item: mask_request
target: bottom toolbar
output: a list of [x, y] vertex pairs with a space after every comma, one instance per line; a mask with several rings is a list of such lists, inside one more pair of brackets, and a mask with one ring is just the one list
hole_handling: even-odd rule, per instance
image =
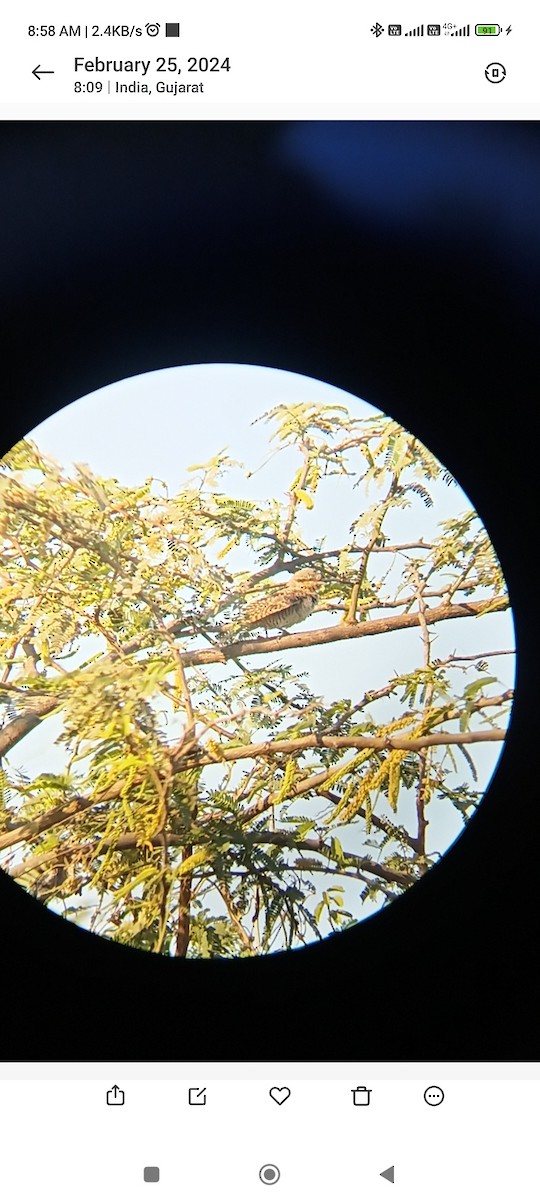
[[[271, 1185], [282, 1200], [328, 1200], [329, 1195], [357, 1198], [384, 1196], [392, 1184], [403, 1200], [454, 1199], [458, 1190], [468, 1196], [489, 1195], [491, 1200], [515, 1195], [524, 1200], [537, 1196], [536, 1119], [540, 1098], [540, 1079], [530, 1074], [513, 1079], [506, 1064], [498, 1077], [457, 1077], [453, 1065], [418, 1064], [415, 1077], [406, 1078], [398, 1065], [395, 1077], [381, 1075], [374, 1064], [336, 1064], [336, 1075], [329, 1075], [329, 1065], [295, 1066], [260, 1064], [260, 1077], [247, 1073], [245, 1064], [229, 1064], [229, 1075], [204, 1063], [179, 1065], [174, 1079], [174, 1064], [158, 1064], [155, 1078], [149, 1064], [132, 1064], [101, 1064], [102, 1077], [91, 1064], [80, 1064], [78, 1077], [69, 1074], [68, 1064], [51, 1064], [31, 1077], [28, 1064], [4, 1066], [0, 1079], [0, 1115], [3, 1133], [2, 1180], [5, 1195], [39, 1195], [41, 1200], [68, 1200], [76, 1192], [78, 1200], [94, 1200], [96, 1189], [104, 1200], [147, 1195], [147, 1184], [153, 1184], [162, 1198], [192, 1196], [224, 1200], [251, 1200]], [[167, 1066], [168, 1077], [159, 1077], [161, 1066]]]

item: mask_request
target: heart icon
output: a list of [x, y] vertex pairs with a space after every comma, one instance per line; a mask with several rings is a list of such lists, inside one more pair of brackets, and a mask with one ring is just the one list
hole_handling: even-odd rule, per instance
[[272, 1087], [269, 1092], [270, 1096], [278, 1105], [282, 1105], [290, 1096], [292, 1091], [287, 1087]]

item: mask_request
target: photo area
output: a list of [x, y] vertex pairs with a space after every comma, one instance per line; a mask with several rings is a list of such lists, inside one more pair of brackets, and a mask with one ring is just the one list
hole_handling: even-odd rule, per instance
[[[239, 899], [214, 854], [212, 869], [221, 886], [222, 908], [190, 908], [190, 936], [181, 955], [166, 922], [145, 907], [145, 880], [156, 880], [156, 803], [143, 829], [124, 794], [125, 829], [114, 823], [115, 804], [85, 840], [95, 858], [96, 837], [109, 838], [110, 855], [95, 859], [89, 878], [131, 898], [102, 937], [58, 915], [69, 892], [69, 856], [55, 826], [30, 831], [22, 852], [36, 854], [36, 877], [21, 858], [1, 877], [4, 957], [12, 1000], [12, 1028], [24, 1034], [25, 1057], [371, 1058], [531, 1057], [537, 1004], [529, 956], [535, 908], [534, 875], [524, 850], [537, 820], [528, 778], [534, 638], [527, 616], [534, 477], [528, 429], [540, 250], [533, 212], [539, 169], [537, 128], [509, 123], [105, 123], [4, 126], [5, 226], [10, 232], [2, 275], [9, 404], [1, 448], [4, 454], [63, 407], [121, 381], [135, 380], [123, 395], [102, 393], [88, 428], [95, 461], [73, 440], [79, 509], [65, 510], [73, 521], [126, 505], [126, 471], [144, 443], [177, 453], [180, 479], [194, 466], [192, 499], [208, 483], [205, 535], [216, 547], [187, 606], [193, 630], [167, 609], [163, 618], [172, 656], [193, 650], [202, 627], [210, 656], [239, 664], [236, 721], [253, 689], [244, 743], [289, 731], [289, 759], [253, 778], [253, 797], [281, 788], [281, 803], [296, 800], [307, 770], [327, 771], [336, 788], [320, 815], [334, 856], [321, 881], [313, 829], [303, 829], [297, 892], [291, 891], [290, 859], [263, 857], [262, 846], [284, 851], [283, 826], [254, 822], [236, 873], [260, 871], [260, 886]], [[342, 779], [320, 738], [352, 727], [352, 737], [395, 736], [410, 707], [412, 678], [431, 707], [438, 650], [423, 628], [431, 659], [400, 663], [384, 634], [386, 682], [401, 675], [392, 712], [365, 714], [378, 652], [359, 636], [338, 646], [337, 624], [375, 612], [376, 596], [358, 588], [354, 613], [344, 603], [362, 581], [355, 545], [385, 550], [373, 523], [357, 524], [382, 496], [355, 492], [356, 475], [332, 440], [339, 425], [343, 441], [365, 446], [366, 471], [383, 476], [414, 446], [426, 478], [392, 477], [413, 511], [429, 513], [432, 468], [442, 489], [458, 486], [502, 568], [502, 592], [484, 575], [484, 595], [513, 615], [518, 656], [517, 688], [508, 728], [513, 678], [504, 682], [495, 776], [480, 761], [478, 805], [450, 779], [445, 798], [459, 820], [440, 847], [412, 845], [419, 828], [407, 825], [406, 793], [418, 794], [418, 759], [399, 807], [389, 746], [369, 747], [372, 760], [347, 758]], [[142, 453], [137, 518], [140, 523], [129, 554], [141, 552], [152, 588], [159, 573], [184, 606], [201, 522], [184, 544], [160, 510], [161, 538], [148, 541], [149, 507], [157, 514], [156, 492], [146, 492]], [[445, 647], [446, 659], [475, 660], [459, 681], [461, 731], [500, 691], [502, 642], [489, 641], [493, 613], [470, 644]], [[206, 715], [205, 761], [189, 762], [194, 775], [206, 766], [221, 829], [220, 854], [230, 861], [223, 762], [223, 691], [211, 711], [199, 689], [195, 702]], [[41, 776], [25, 782], [22, 738], [16, 760], [7, 753], [5, 836], [16, 830], [8, 772], [17, 769], [26, 825], [57, 809], [58, 768], [45, 760]], [[225, 432], [230, 458], [244, 456], [243, 478], [260, 473], [259, 507], [265, 522], [244, 509], [241, 554], [238, 519], [227, 508], [229, 539], [219, 542], [217, 497], [239, 504], [232, 474], [220, 478]], [[327, 682], [300, 658], [323, 624], [332, 663], [343, 648], [369, 669], [367, 678]], [[173, 419], [158, 397], [165, 372], [205, 365], [214, 407], [205, 409], [204, 392], [180, 386], [183, 403]], [[352, 477], [337, 561], [329, 552], [328, 496], [337, 510], [345, 493], [318, 492], [314, 457], [322, 474]], [[173, 827], [183, 857], [171, 857], [178, 892], [207, 868], [208, 841], [195, 845]], [[293, 897], [279, 928], [285, 941], [264, 939], [269, 914], [262, 863], [280, 892]], [[71, 478], [57, 458], [45, 468], [49, 495], [66, 500]], [[141, 876], [114, 874], [119, 837], [133, 837], [124, 855], [141, 854]], [[279, 477], [263, 458], [288, 440], [300, 459]], [[408, 583], [418, 613], [423, 604], [418, 562], [409, 560], [391, 595]], [[341, 863], [339, 816], [348, 806], [356, 826]], [[16, 487], [44, 464], [7, 458]], [[271, 504], [286, 496], [294, 519], [283, 540], [283, 513], [271, 524]], [[57, 701], [41, 660], [35, 664], [43, 705]], [[99, 615], [109, 647], [119, 632], [99, 597]], [[165, 1002], [168, 1016], [160, 1047], [151, 1020]], [[309, 757], [301, 761], [293, 744], [303, 720]], [[313, 810], [289, 804], [289, 825], [310, 818]], [[279, 545], [274, 559], [260, 547], [272, 529]], [[440, 510], [456, 538], [457, 504]], [[22, 717], [15, 693], [2, 730]], [[296, 691], [282, 668], [295, 651]], [[346, 1017], [346, 1036], [336, 1044], [335, 1015]], [[100, 471], [117, 444], [119, 468]], [[293, 921], [310, 893], [304, 929]], [[261, 390], [261, 368], [271, 369], [273, 387]], [[481, 622], [477, 594], [462, 597]], [[481, 543], [467, 551], [478, 573]], [[79, 713], [78, 743], [92, 715]], [[395, 861], [384, 850], [400, 831]], [[224, 687], [223, 678], [205, 675], [204, 686]], [[248, 446], [248, 427], [267, 438]], [[360, 730], [351, 719], [355, 704], [365, 720]], [[137, 920], [148, 944], [129, 934]], [[124, 624], [130, 597], [122, 595], [120, 621]], [[443, 771], [431, 781], [440, 800]], [[78, 1016], [67, 1020], [62, 993]], [[255, 1031], [248, 1016], [266, 1013]], [[174, 554], [182, 587], [173, 586]], [[114, 996], [117, 1019], [102, 996]], [[383, 569], [369, 583], [383, 588]]]

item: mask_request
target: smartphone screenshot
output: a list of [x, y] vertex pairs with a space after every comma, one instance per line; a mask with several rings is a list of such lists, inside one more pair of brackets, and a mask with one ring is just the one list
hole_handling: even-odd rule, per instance
[[538, 1196], [536, 1134], [539, 1101], [537, 678], [536, 605], [540, 160], [539, 13], [525, 2], [489, 9], [431, 3], [254, 5], [247, 0], [83, 5], [23, 2], [4, 13], [0, 54], [0, 292], [3, 381], [0, 429], [0, 1115], [3, 1191], [21, 1197], [254, 1199], [273, 1186], [276, 1200], [426, 1198]]

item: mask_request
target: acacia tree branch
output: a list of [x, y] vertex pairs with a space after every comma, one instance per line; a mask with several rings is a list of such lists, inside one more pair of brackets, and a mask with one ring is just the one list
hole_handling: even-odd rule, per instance
[[79, 796], [71, 797], [60, 805], [32, 821], [26, 820], [18, 823], [6, 833], [0, 836], [0, 850], [6, 849], [21, 842], [32, 840], [47, 830], [58, 826], [84, 815], [89, 809], [118, 798], [122, 793], [124, 783], [118, 783], [105, 792], [92, 797]]
[[[416, 596], [412, 594], [393, 600], [382, 600], [378, 598], [370, 598], [368, 602], [364, 601], [364, 606], [362, 610], [363, 615], [382, 610], [396, 609], [396, 608], [408, 610], [414, 602]], [[348, 604], [338, 601], [334, 602], [330, 601], [318, 604], [314, 610], [316, 612], [347, 612]], [[445, 597], [448, 603], [449, 588], [443, 589], [427, 589], [423, 591], [424, 598], [435, 599]], [[470, 585], [464, 584], [456, 589], [452, 589], [452, 596], [460, 591], [470, 590]], [[503, 653], [511, 653], [514, 651], [507, 651]]]
[[[183, 652], [180, 657], [184, 667], [209, 664], [215, 662], [227, 662], [230, 658], [237, 659], [242, 655], [256, 655], [309, 646], [328, 644], [353, 638], [372, 636], [419, 626], [420, 620], [418, 612], [411, 612], [358, 623], [341, 623], [330, 628], [267, 638], [258, 638], [236, 642], [221, 648]], [[0, 757], [4, 756], [60, 704], [60, 700], [47, 697], [32, 698], [33, 711], [15, 718], [0, 733]], [[486, 600], [439, 606], [427, 609], [425, 616], [426, 624], [481, 615], [485, 613], [504, 611], [509, 607], [509, 599], [504, 595]], [[122, 647], [123, 655], [127, 656], [141, 648], [141, 640], [137, 638]], [[182, 622], [174, 622], [166, 628], [168, 635], [184, 627]], [[101, 661], [101, 666], [112, 660], [116, 655], [106, 655]]]
[[[381, 554], [387, 553], [394, 555], [403, 551], [414, 549], [429, 550], [434, 550], [434, 544], [420, 539], [417, 541], [398, 543], [384, 543], [386, 544], [371, 547], [370, 553]], [[353, 543], [343, 548], [314, 552], [308, 555], [304, 556], [306, 561], [314, 562], [329, 558], [339, 558], [345, 549], [348, 554], [364, 554], [366, 550], [366, 545], [361, 546]]]
[[[335, 805], [339, 800], [326, 790], [325, 785], [332, 782], [336, 773], [342, 765], [338, 763], [334, 766], [312, 774], [306, 778], [299, 781], [290, 788], [289, 798], [297, 798], [311, 791], [317, 792], [318, 794], [331, 800]], [[240, 814], [238, 819], [243, 826], [275, 805], [275, 794], [271, 792], [262, 796]], [[372, 823], [383, 831], [388, 832], [383, 820], [372, 814]], [[207, 825], [221, 818], [221, 813], [209, 815], [203, 819], [202, 824]], [[417, 849], [416, 839], [410, 837], [403, 831], [404, 840], [410, 844], [412, 849]], [[280, 742], [276, 746], [275, 752], [279, 753], [278, 747], [284, 744]], [[365, 817], [365, 810], [361, 807], [360, 812]], [[460, 735], [459, 744], [463, 744]], [[413, 745], [411, 740], [408, 745]]]
[[[296, 510], [298, 503], [298, 496], [296, 490], [292, 490], [289, 494], [289, 507], [283, 528], [279, 535], [282, 542], [286, 544], [288, 540], [293, 523]], [[304, 458], [303, 466], [296, 487], [303, 490], [308, 476], [310, 465], [310, 452], [313, 448], [308, 441], [303, 439], [299, 444], [299, 448]]]
[[448, 656], [444, 659], [439, 659], [433, 660], [432, 667], [439, 667], [462, 662], [480, 662], [487, 658], [501, 656], [515, 655], [516, 651], [512, 649], [510, 650], [502, 649], [504, 650], [497, 650], [482, 652], [472, 655], [459, 655], [453, 654]]
[[[191, 923], [191, 913], [193, 878], [193, 871], [181, 877], [178, 892], [177, 935], [176, 939], [175, 956], [185, 957], [189, 947]], [[193, 741], [195, 734], [195, 715], [192, 704], [191, 695], [187, 681], [185, 671], [179, 650], [168, 631], [164, 630], [167, 641], [170, 645], [176, 668], [177, 676], [186, 714], [187, 723], [182, 735], [181, 743], [183, 748], [187, 741]], [[193, 844], [187, 844], [182, 851], [182, 863], [193, 855]], [[166, 926], [163, 921], [161, 943], [157, 949], [161, 949], [165, 935]], [[196, 803], [193, 807], [192, 820], [196, 822], [198, 809]], [[172, 771], [172, 757], [168, 761]]]
[[[391, 823], [384, 818], [380, 818], [377, 814], [372, 812], [370, 816], [371, 823], [374, 827], [387, 835], [392, 832], [388, 829]], [[396, 826], [401, 839], [409, 845], [413, 850], [417, 851], [416, 839], [408, 834], [403, 826]], [[321, 789], [318, 793], [326, 798], [333, 804], [337, 806], [340, 801], [340, 797], [329, 790]], [[366, 818], [367, 814], [364, 807], [360, 807], [357, 811], [360, 816]]]
[[[306, 870], [310, 875], [315, 873], [324, 874], [325, 877], [332, 876], [359, 880], [371, 887], [373, 886], [373, 880], [368, 878], [360, 869], [347, 869], [336, 867], [330, 867], [326, 864], [322, 864], [316, 865], [314, 860], [307, 859], [305, 865], [301, 858], [296, 861], [295, 866], [296, 870], [302, 873]], [[396, 894], [379, 882], [377, 882], [377, 891], [383, 894], [387, 899], [392, 900], [396, 899]]]
[[32, 711], [21, 714], [10, 721], [0, 732], [0, 758], [5, 756], [11, 749], [29, 733], [40, 724], [41, 720], [52, 712], [58, 707], [59, 701], [55, 699], [35, 696], [32, 700]]
[[227, 910], [230, 920], [235, 927], [242, 942], [251, 956], [256, 952], [254, 946], [254, 938], [247, 933], [242, 924], [239, 911], [229, 890], [224, 880], [217, 878], [213, 880], [214, 886], [218, 892]]
[[[175, 956], [185, 958], [189, 947], [191, 928], [191, 907], [193, 880], [193, 872], [189, 872], [180, 878], [178, 900], [177, 933], [176, 937]], [[193, 844], [184, 847], [182, 854], [182, 863], [193, 855]]]
[[[429, 800], [429, 780], [430, 752], [429, 746], [419, 751], [418, 777], [416, 791], [416, 803], [417, 831], [415, 848], [419, 856], [425, 860], [426, 848], [426, 831], [428, 823], [425, 813], [426, 805]], [[415, 563], [411, 563], [411, 568], [414, 580], [418, 603], [418, 612], [420, 624], [423, 648], [423, 670], [428, 673], [431, 663], [431, 641], [426, 616], [427, 608], [423, 593], [427, 582], [421, 579], [420, 573]], [[431, 675], [426, 686], [425, 701], [426, 712], [430, 710], [434, 694], [433, 679]]]
[[[5, 872], [14, 880], [41, 868], [60, 864], [72, 858], [82, 858], [93, 851], [100, 854], [111, 848], [118, 852], [135, 849], [141, 845], [138, 833], [126, 833], [116, 838], [103, 839], [98, 845], [95, 841], [57, 847], [53, 850], [34, 855]], [[296, 838], [293, 832], [282, 830], [260, 830], [246, 836], [245, 842], [250, 845], [268, 844], [297, 851], [307, 851], [328, 857], [333, 862], [337, 860], [331, 849], [320, 836]], [[413, 880], [413, 876], [375, 862], [368, 857], [345, 852], [343, 858], [343, 865], [366, 871], [387, 881], [409, 886]], [[189, 925], [185, 930], [183, 921], [179, 929], [187, 938], [186, 944], [180, 942], [180, 949], [185, 953], [189, 944]], [[144, 844], [158, 848], [162, 845], [159, 835], [145, 840]], [[169, 845], [183, 845], [183, 839], [177, 835], [170, 835]], [[192, 875], [183, 877], [192, 879]], [[178, 941], [176, 952], [178, 956]]]
[[[222, 750], [218, 757], [215, 753], [207, 757], [206, 761], [197, 760], [197, 765], [202, 765], [264, 755], [285, 753], [293, 747], [295, 751], [308, 748], [338, 748], [343, 747], [387, 749], [403, 748], [414, 750], [425, 744], [463, 744], [478, 741], [502, 741], [505, 735], [502, 731], [494, 730], [471, 734], [423, 735], [415, 739], [400, 737], [385, 738], [368, 735], [341, 738], [328, 735], [308, 735], [304, 738], [286, 742], [278, 740], [272, 743], [256, 743], [249, 747]], [[47, 830], [83, 815], [89, 809], [119, 798], [125, 785], [120, 781], [103, 792], [91, 797], [74, 796], [33, 821], [21, 821], [0, 837], [0, 850], [37, 837]], [[337, 768], [333, 766], [295, 784], [290, 794], [300, 795], [321, 785], [331, 779]], [[499, 696], [478, 699], [470, 711], [479, 711], [486, 707], [497, 706], [512, 699], [513, 691], [509, 690]], [[193, 765], [177, 752], [174, 756], [174, 775]], [[263, 810], [259, 800], [242, 814], [242, 821]], [[459, 709], [448, 709], [441, 713], [441, 720], [453, 720], [459, 716]]]
[[[270, 844], [292, 849], [306, 849], [327, 856], [334, 861], [336, 856], [320, 836], [311, 837], [296, 841], [294, 835], [286, 831], [273, 830], [271, 831], [259, 831], [246, 837], [246, 841], [257, 844], [262, 843]], [[368, 857], [364, 857], [348, 852], [344, 852], [343, 859], [344, 865], [357, 865], [360, 869], [365, 870], [390, 882], [395, 882], [408, 887], [415, 880], [413, 876], [376, 863]]]
[[[343, 623], [328, 628], [280, 636], [239, 641], [218, 649], [189, 651], [182, 653], [184, 666], [205, 665], [215, 662], [225, 662], [232, 657], [237, 658], [241, 655], [256, 655], [316, 645], [332, 644], [336, 642], [388, 633], [399, 630], [418, 627], [420, 623], [419, 612], [410, 612], [355, 624]], [[505, 611], [509, 606], [509, 599], [505, 596], [498, 596], [490, 599], [450, 605], [446, 604], [427, 609], [425, 616], [427, 625], [443, 621], [477, 616], [490, 612]]]
[[6, 685], [12, 668], [13, 660], [17, 651], [17, 643], [14, 643], [5, 650], [5, 665], [0, 678], [0, 685]]
[[395, 495], [398, 490], [398, 475], [393, 473], [390, 485], [386, 496], [381, 504], [379, 514], [375, 522], [368, 542], [362, 555], [357, 579], [352, 588], [349, 604], [344, 619], [345, 624], [356, 622], [356, 612], [362, 587], [366, 578], [370, 554], [381, 534], [383, 523]]
[[367, 735], [334, 737], [312, 734], [295, 739], [256, 743], [246, 746], [225, 749], [220, 751], [219, 755], [198, 756], [197, 764], [201, 766], [213, 764], [220, 761], [236, 761], [252, 758], [267, 758], [276, 755], [293, 754], [310, 749], [361, 749], [418, 751], [426, 747], [441, 745], [460, 745], [484, 742], [499, 742], [505, 740], [505, 732], [501, 730], [489, 730], [485, 731], [446, 733], [423, 735], [417, 737], [393, 736], [377, 736]]

